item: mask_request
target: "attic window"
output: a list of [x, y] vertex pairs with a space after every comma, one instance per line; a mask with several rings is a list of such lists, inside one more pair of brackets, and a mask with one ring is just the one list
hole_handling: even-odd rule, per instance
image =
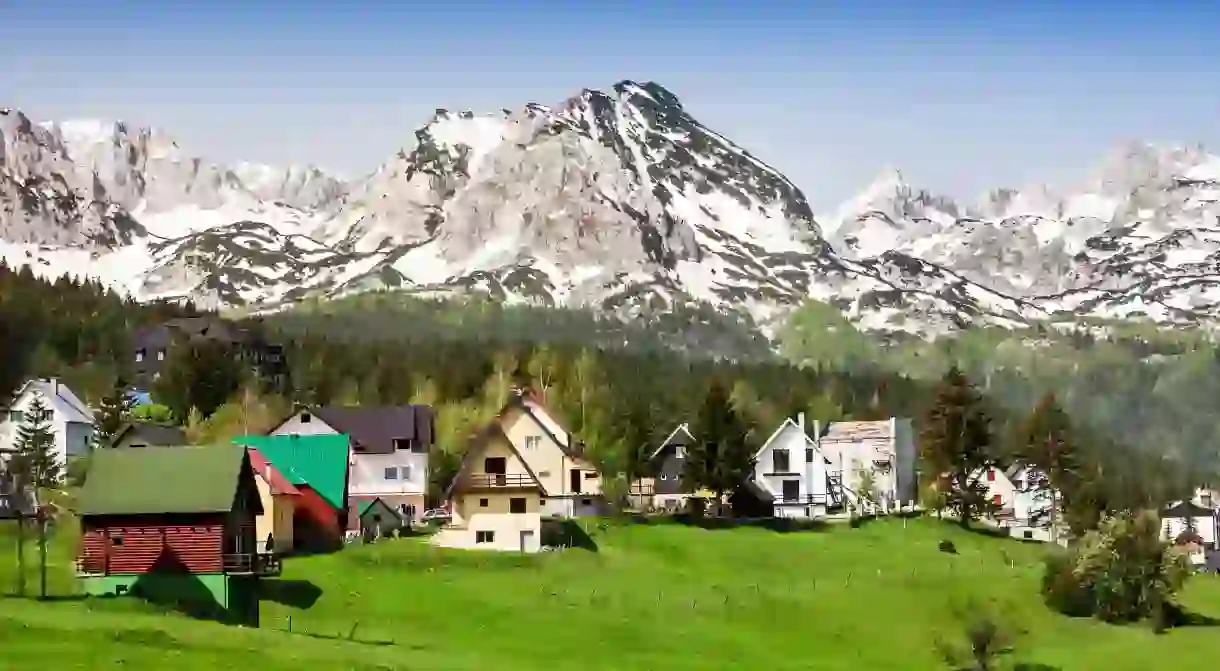
[[392, 439], [393, 449], [398, 450], [411, 450], [414, 446], [414, 440], [402, 438]]
[[685, 453], [684, 446], [678, 445], [675, 448], [675, 458], [679, 459], [683, 459], [685, 457]]
[[310, 423], [311, 419], [310, 413], [306, 412], [302, 412], [300, 416], [300, 423]]

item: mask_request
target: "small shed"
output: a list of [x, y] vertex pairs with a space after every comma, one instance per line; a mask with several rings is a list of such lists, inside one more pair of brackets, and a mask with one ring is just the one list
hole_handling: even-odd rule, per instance
[[128, 447], [174, 446], [186, 445], [188, 441], [184, 430], [179, 427], [149, 422], [127, 422], [112, 437], [109, 447], [121, 448]]
[[153, 601], [175, 604], [195, 614], [247, 622], [257, 618], [257, 576], [278, 573], [278, 564], [265, 561], [256, 550], [255, 517], [263, 511], [247, 450], [230, 445], [102, 450], [94, 452], [90, 475], [79, 497], [81, 537], [77, 560], [77, 573], [87, 595], [138, 595]]
[[403, 526], [403, 520], [399, 513], [384, 500], [379, 497], [353, 502], [349, 516], [348, 531], [358, 532], [365, 538], [378, 538], [388, 536]]

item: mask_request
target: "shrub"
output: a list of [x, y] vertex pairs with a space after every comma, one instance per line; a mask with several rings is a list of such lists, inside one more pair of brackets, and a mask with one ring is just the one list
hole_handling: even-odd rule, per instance
[[1158, 627], [1164, 625], [1173, 606], [1172, 599], [1192, 573], [1189, 561], [1175, 548], [1161, 540], [1160, 522], [1155, 513], [1144, 512], [1136, 514], [1125, 513], [1104, 519], [1097, 529], [1087, 533], [1078, 545], [1067, 551], [1050, 554], [1045, 562], [1042, 589], [1047, 606], [1069, 616], [1094, 617], [1107, 622], [1131, 622], [1151, 618]]

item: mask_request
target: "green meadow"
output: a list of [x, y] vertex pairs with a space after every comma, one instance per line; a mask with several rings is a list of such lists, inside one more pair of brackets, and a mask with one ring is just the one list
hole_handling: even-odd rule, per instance
[[[180, 670], [256, 667], [262, 670], [294, 669], [615, 670], [707, 671], [716, 669], [917, 671], [948, 668], [937, 653], [937, 638], [961, 642], [970, 611], [987, 610], [1016, 638], [1011, 663], [1042, 671], [1136, 671], [1211, 662], [1220, 655], [1220, 627], [1191, 626], [1156, 635], [1147, 626], [1117, 626], [1062, 617], [1047, 610], [1038, 595], [1043, 547], [964, 531], [932, 520], [877, 520], [859, 527], [785, 533], [756, 528], [705, 530], [674, 523], [588, 526], [598, 550], [573, 550], [529, 556], [475, 553], [433, 548], [420, 538], [387, 540], [335, 554], [287, 559], [283, 577], [265, 582], [259, 629], [197, 621], [132, 599], [74, 599], [68, 535], [54, 539], [49, 570], [52, 601], [11, 598], [0, 601], [0, 668], [112, 669], [165, 668]], [[1220, 618], [1220, 577], [1194, 577], [1183, 598], [1195, 614]], [[37, 549], [29, 544], [27, 591], [38, 590]], [[9, 592], [15, 584], [14, 558], [0, 577]], [[956, 544], [957, 554], [942, 553], [937, 546], [945, 538]], [[16, 554], [11, 535], [0, 540], [0, 551]]]

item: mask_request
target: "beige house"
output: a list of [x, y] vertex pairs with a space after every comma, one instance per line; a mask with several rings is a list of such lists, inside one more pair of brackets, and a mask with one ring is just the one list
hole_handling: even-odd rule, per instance
[[601, 514], [605, 508], [599, 473], [583, 455], [579, 445], [531, 391], [516, 391], [513, 397], [493, 422], [471, 442], [460, 469], [447, 494], [452, 517], [450, 525], [434, 537], [436, 543], [452, 547], [497, 549], [531, 552], [540, 549], [541, 519], [545, 517], [572, 517]]
[[452, 518], [450, 523], [432, 538], [434, 543], [447, 547], [509, 551], [536, 552], [541, 548], [541, 509], [548, 492], [503, 430], [499, 422], [495, 422], [471, 442], [456, 477], [447, 494]]
[[294, 536], [293, 529], [297, 498], [301, 496], [301, 492], [255, 448], [248, 448], [263, 511], [255, 520], [258, 552], [267, 553], [286, 553], [293, 548]]

